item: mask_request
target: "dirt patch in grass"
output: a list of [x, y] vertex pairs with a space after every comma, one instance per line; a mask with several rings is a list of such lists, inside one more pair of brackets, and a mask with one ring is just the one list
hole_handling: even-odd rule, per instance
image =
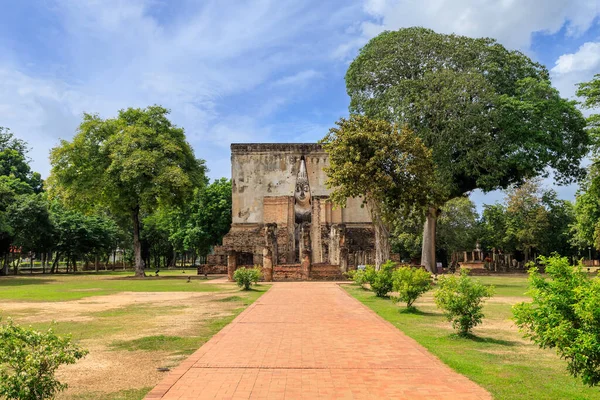
[[165, 376], [166, 372], [160, 372], [157, 368], [173, 368], [199, 347], [268, 288], [263, 287], [261, 292], [240, 292], [232, 284], [211, 292], [127, 292], [83, 298], [78, 300], [42, 302], [3, 301], [0, 305], [0, 317], [13, 317], [18, 324], [31, 325], [37, 329], [44, 330], [51, 326], [59, 334], [71, 333], [74, 341], [90, 351], [87, 356], [74, 365], [61, 367], [57, 373], [58, 378], [69, 385], [69, 389], [56, 398], [64, 400], [83, 399], [140, 399]]

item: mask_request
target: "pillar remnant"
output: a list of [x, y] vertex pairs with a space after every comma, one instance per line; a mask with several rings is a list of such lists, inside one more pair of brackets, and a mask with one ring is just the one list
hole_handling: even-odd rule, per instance
[[263, 250], [263, 270], [264, 280], [267, 282], [272, 282], [273, 280], [273, 255], [271, 251], [267, 246]]
[[310, 279], [311, 267], [311, 251], [307, 249], [305, 249], [302, 254], [301, 263], [301, 267], [302, 279], [304, 280], [308, 280]]
[[232, 250], [228, 252], [227, 257], [227, 264], [228, 280], [230, 281], [234, 281], [233, 275], [237, 267], [237, 252]]

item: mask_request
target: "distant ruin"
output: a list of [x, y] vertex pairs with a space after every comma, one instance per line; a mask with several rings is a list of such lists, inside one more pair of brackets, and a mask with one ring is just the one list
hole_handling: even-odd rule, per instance
[[360, 199], [348, 199], [347, 208], [335, 208], [329, 200], [330, 190], [325, 186], [326, 175], [323, 169], [329, 164], [328, 156], [320, 144], [294, 144], [232, 144], [232, 225], [221, 246], [217, 246], [207, 258], [207, 265], [199, 267], [199, 272], [220, 273], [227, 271], [231, 275], [238, 266], [261, 266], [266, 280], [341, 279], [343, 273], [359, 265], [374, 263], [374, 234], [369, 214]]

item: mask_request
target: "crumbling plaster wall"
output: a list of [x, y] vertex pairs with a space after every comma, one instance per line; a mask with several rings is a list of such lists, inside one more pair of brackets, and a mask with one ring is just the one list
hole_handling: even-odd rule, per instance
[[[328, 196], [330, 191], [325, 185], [326, 175], [323, 169], [329, 162], [328, 155], [319, 144], [309, 143], [305, 144], [292, 143], [288, 144], [231, 144], [232, 182], [232, 224], [264, 223], [263, 208], [263, 199], [266, 195], [270, 197], [281, 196], [293, 196], [301, 156], [304, 156], [312, 196]], [[361, 207], [361, 201], [357, 199], [349, 199], [347, 207], [341, 211], [341, 222], [358, 223], [370, 223], [370, 218], [366, 209]]]

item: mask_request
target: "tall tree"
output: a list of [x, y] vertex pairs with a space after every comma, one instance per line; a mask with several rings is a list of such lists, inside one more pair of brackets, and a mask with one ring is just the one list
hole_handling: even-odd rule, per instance
[[524, 252], [525, 258], [525, 262], [529, 261], [531, 257], [533, 249], [540, 249], [543, 244], [545, 234], [550, 228], [549, 216], [547, 211], [542, 202], [542, 194], [539, 182], [535, 181], [527, 181], [521, 186], [511, 188], [508, 192], [506, 202], [507, 202], [506, 213], [506, 232], [507, 236], [512, 237], [517, 249]]
[[14, 178], [27, 184], [37, 193], [42, 191], [42, 180], [40, 174], [31, 170], [27, 156], [29, 149], [26, 142], [20, 139], [16, 138], [10, 130], [6, 128], [0, 127], [0, 176], [6, 176]]
[[339, 119], [336, 128], [331, 128], [328, 134], [322, 141], [329, 156], [330, 164], [325, 170], [327, 174], [327, 186], [333, 189], [330, 198], [336, 205], [344, 207], [348, 198], [360, 196], [370, 213], [375, 228], [376, 265], [378, 269], [390, 256], [390, 230], [395, 217], [402, 212], [407, 213], [416, 205], [423, 205], [430, 201], [430, 179], [433, 168], [430, 152], [411, 131], [403, 129], [384, 121], [376, 121], [363, 116], [352, 116], [348, 119]]
[[187, 240], [190, 246], [196, 246], [200, 255], [206, 256], [212, 247], [220, 243], [225, 234], [229, 231], [232, 220], [231, 212], [232, 208], [232, 187], [231, 180], [222, 178], [214, 181], [203, 190], [198, 191], [193, 205], [192, 214], [193, 227], [190, 230]]
[[509, 51], [492, 39], [439, 34], [424, 28], [408, 28], [393, 32], [385, 31], [370, 41], [351, 64], [346, 75], [347, 91], [351, 98], [350, 112], [407, 125], [432, 150], [437, 187], [443, 195], [440, 202], [430, 204], [424, 228], [422, 262], [430, 270], [435, 264], [435, 222], [440, 208], [447, 200], [461, 196], [477, 188], [487, 191], [522, 183], [527, 179], [553, 171], [559, 183], [568, 183], [585, 175], [579, 161], [586, 154], [589, 138], [584, 129], [585, 120], [573, 102], [561, 98], [557, 90], [551, 86], [547, 69], [517, 51]]
[[159, 106], [151, 106], [144, 109], [134, 108], [119, 111], [117, 118], [103, 120], [97, 115], [85, 114], [77, 134], [71, 142], [65, 141], [51, 151], [52, 172], [49, 181], [53, 193], [59, 195], [68, 203], [84, 209], [99, 206], [107, 206], [114, 215], [128, 215], [133, 229], [133, 240], [136, 276], [145, 276], [140, 237], [140, 211], [151, 212], [160, 204], [180, 204], [189, 199], [195, 188], [202, 184], [206, 168], [203, 160], [196, 159], [191, 147], [185, 138], [184, 130], [172, 124], [167, 117], [169, 110]]
[[43, 194], [18, 195], [12, 204], [8, 207], [7, 212], [9, 223], [13, 230], [13, 245], [20, 248], [22, 252], [35, 252], [40, 253], [49, 251], [52, 247], [54, 243], [54, 226], [50, 218], [49, 205]]
[[439, 218], [436, 243], [438, 249], [449, 258], [454, 254], [459, 251], [471, 250], [475, 248], [479, 235], [479, 217], [474, 203], [467, 197], [460, 197], [448, 201], [442, 208], [442, 212]]
[[[586, 109], [596, 109], [600, 108], [600, 74], [596, 74], [591, 81], [581, 83], [578, 85], [577, 96], [582, 97], [584, 100], [581, 106]], [[598, 150], [600, 135], [600, 114], [594, 113], [587, 118], [588, 129], [594, 141], [595, 146], [595, 150]]]

